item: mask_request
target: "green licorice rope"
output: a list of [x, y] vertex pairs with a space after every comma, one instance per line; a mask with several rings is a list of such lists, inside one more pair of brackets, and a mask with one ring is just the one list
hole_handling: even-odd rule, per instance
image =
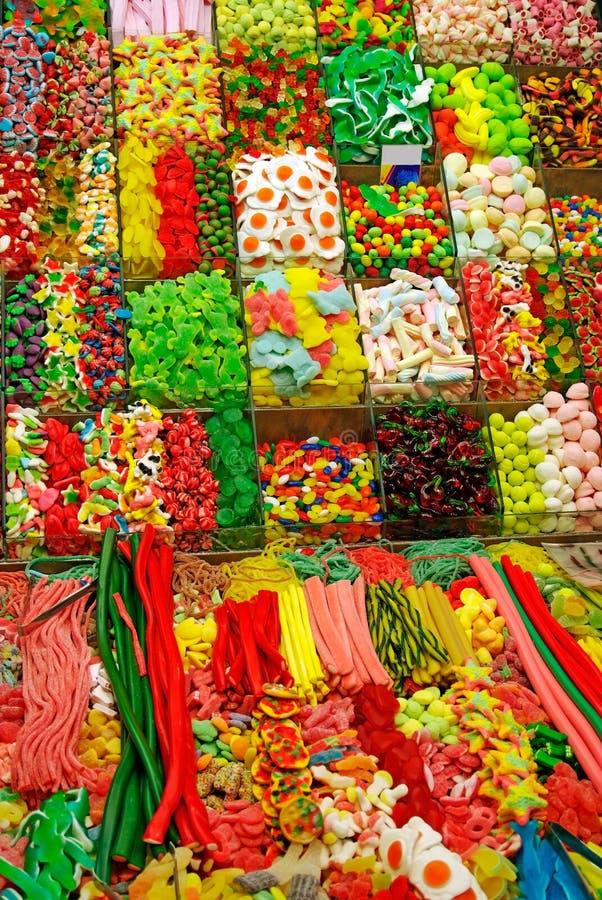
[[471, 555], [486, 555], [485, 546], [475, 538], [460, 538], [435, 541], [424, 541], [411, 544], [402, 551], [404, 557], [410, 561], [415, 560], [411, 568], [412, 577], [416, 586], [420, 586], [429, 581], [439, 585], [444, 591], [448, 590], [456, 580], [474, 574], [468, 560]]
[[[109, 607], [112, 588], [114, 584], [114, 571], [116, 567], [115, 550], [116, 532], [112, 529], [107, 529], [104, 534], [99, 567], [99, 583], [97, 593], [97, 639], [99, 652], [112, 687], [121, 714], [122, 720], [137, 750], [150, 784], [154, 803], [158, 805], [162, 796], [163, 782], [161, 773], [135, 713], [122, 677], [114, 660], [108, 625], [110, 613]], [[97, 869], [96, 875], [103, 881], [107, 882], [106, 873]], [[120, 772], [118, 767], [114, 780]]]
[[602, 739], [602, 718], [573, 683], [559, 662], [550, 650], [523, 608], [517, 596], [509, 582], [500, 563], [494, 562], [493, 566], [503, 582], [522, 620], [537, 651], [558, 682], [580, 711], [590, 723], [598, 735]]
[[319, 546], [311, 556], [290, 552], [282, 554], [279, 558], [291, 566], [302, 581], [304, 581], [313, 576], [318, 576], [322, 581], [326, 575], [327, 582], [331, 583], [344, 580], [355, 581], [361, 571], [360, 567], [353, 563], [335, 541], [330, 540]]

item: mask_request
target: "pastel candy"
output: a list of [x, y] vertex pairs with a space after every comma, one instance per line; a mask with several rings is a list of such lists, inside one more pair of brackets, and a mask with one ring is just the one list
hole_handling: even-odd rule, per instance
[[600, 448], [601, 440], [600, 436], [597, 431], [591, 429], [587, 429], [581, 433], [580, 443], [581, 447], [586, 451], [594, 452]]
[[589, 398], [589, 390], [588, 386], [584, 383], [580, 382], [572, 385], [568, 388], [566, 396], [571, 400], [583, 400]]

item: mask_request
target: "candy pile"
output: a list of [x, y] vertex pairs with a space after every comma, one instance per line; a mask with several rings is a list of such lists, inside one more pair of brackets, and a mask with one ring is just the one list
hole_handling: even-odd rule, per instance
[[6, 272], [18, 277], [24, 274], [37, 259], [40, 240], [38, 217], [44, 195], [36, 165], [35, 157], [29, 153], [22, 154], [12, 150], [4, 152], [0, 151], [0, 264], [4, 266]]
[[128, 36], [170, 34], [181, 32], [190, 32], [203, 36], [209, 41], [211, 37], [211, 5], [203, 0], [197, 3], [173, 3], [167, 0], [155, 4], [150, 0], [111, 0], [111, 26], [114, 34]]
[[53, 60], [45, 69], [44, 102], [48, 107], [50, 116], [41, 139], [41, 145], [64, 153], [84, 150], [101, 141], [112, 140], [114, 133], [114, 115], [112, 91], [110, 44], [109, 40], [87, 30], [75, 40], [63, 40], [57, 43]]
[[291, 53], [281, 49], [268, 52], [262, 47], [251, 47], [234, 37], [222, 55], [226, 126], [228, 131], [228, 145], [234, 153], [250, 149], [266, 142], [286, 146], [290, 140], [301, 140], [305, 145], [320, 146], [331, 144], [330, 117], [325, 105], [326, 97], [323, 76], [317, 53], [301, 50]]
[[541, 403], [534, 404], [507, 421], [501, 413], [490, 414], [489, 422], [502, 490], [504, 513], [504, 529], [506, 533], [565, 532], [575, 530], [576, 513], [592, 513], [602, 508], [602, 472], [600, 450], [600, 437], [589, 399], [589, 388], [584, 384], [575, 384], [568, 389], [565, 400], [562, 394], [555, 392], [545, 394]]
[[123, 397], [127, 383], [124, 324], [129, 315], [122, 305], [122, 292], [119, 268], [113, 264], [78, 267], [72, 264], [62, 265], [47, 259], [38, 275], [29, 274], [7, 293], [4, 341], [5, 351], [3, 373], [8, 396], [40, 404], [44, 407], [58, 405], [64, 409], [94, 406]]
[[41, 0], [5, 0], [4, 9], [8, 21], [21, 15], [27, 23], [39, 23], [50, 34], [57, 39], [67, 38], [72, 39], [83, 30], [89, 32], [102, 35], [106, 34], [106, 23], [105, 18], [108, 6], [107, 0], [90, 0], [82, 10], [82, 5], [74, 0], [64, 0], [57, 4], [50, 4]]
[[566, 267], [563, 271], [567, 286], [569, 303], [587, 379], [598, 379], [602, 361], [602, 273], [581, 268]]
[[349, 261], [356, 276], [385, 277], [396, 267], [406, 268], [421, 274], [442, 274], [447, 276], [452, 275], [454, 251], [449, 224], [446, 218], [444, 195], [442, 188], [409, 182], [396, 188], [391, 185], [350, 185], [342, 181], [342, 195], [347, 223], [347, 237], [349, 245]]
[[[2, 65], [0, 72], [0, 148], [9, 151], [13, 150], [23, 154], [27, 150], [35, 153], [49, 116], [44, 103], [45, 78], [48, 67], [54, 60], [54, 50], [46, 31], [37, 31], [25, 25], [19, 14], [11, 25], [0, 26], [0, 61]], [[25, 58], [30, 64], [27, 69], [22, 63]]]
[[459, 296], [454, 286], [439, 275], [431, 280], [404, 270], [392, 269], [392, 282], [377, 287], [363, 287], [357, 282], [355, 288], [364, 352], [368, 361], [368, 371], [372, 396], [380, 402], [392, 402], [408, 395], [427, 399], [439, 391], [447, 400], [460, 399], [468, 393], [467, 385], [475, 380], [474, 357], [465, 347], [467, 335]]
[[444, 158], [443, 167], [448, 186], [452, 220], [459, 257], [495, 256], [518, 262], [527, 262], [532, 258], [538, 260], [553, 259], [556, 254], [553, 229], [544, 189], [536, 184], [537, 175], [533, 168], [522, 164], [518, 156], [495, 156], [486, 164], [473, 163], [469, 166], [466, 157], [460, 153], [453, 153]]
[[453, 152], [465, 155], [469, 163], [487, 163], [492, 156], [517, 154], [526, 165], [533, 148], [529, 135], [529, 125], [523, 120], [516, 80], [513, 75], [497, 62], [485, 62], [480, 65], [457, 69], [453, 63], [449, 62], [436, 67], [427, 65], [424, 73], [434, 81], [431, 100], [436, 134], [444, 157]]
[[442, 0], [428, 0], [415, 6], [414, 11], [417, 35], [424, 58], [428, 61], [437, 61], [457, 63], [492, 61], [505, 64], [509, 59], [512, 40], [512, 34], [506, 5], [498, 0], [474, 0], [470, 3], [459, 3], [452, 6]]
[[341, 3], [330, 0], [318, 0], [317, 5], [318, 30], [323, 50], [329, 53], [340, 51], [350, 44], [366, 48], [381, 46], [403, 53], [416, 43], [411, 14], [411, 3], [406, 0], [366, 0], [361, 6], [349, 0], [345, 0]]
[[550, 197], [550, 203], [561, 253], [567, 257], [585, 259], [602, 256], [602, 203], [595, 197], [587, 195], [566, 195], [562, 197]]
[[[232, 227], [228, 188], [228, 176], [221, 163], [224, 146], [218, 143], [213, 149], [201, 144], [141, 140], [128, 134], [119, 148], [120, 202], [122, 229], [122, 249], [126, 277], [178, 277], [201, 267], [209, 273], [213, 267], [223, 269], [233, 261]], [[221, 255], [227, 249], [230, 260]], [[217, 183], [218, 167], [220, 179]]]
[[255, 47], [267, 47], [274, 51], [282, 49], [290, 53], [301, 51], [316, 51], [317, 36], [314, 12], [310, 3], [290, 0], [274, 0], [270, 2], [263, 0], [216, 0], [216, 13], [217, 33], [220, 49], [226, 49], [234, 39], [244, 39]]
[[268, 272], [247, 288], [244, 301], [249, 338], [249, 358], [251, 366], [251, 382], [255, 404], [278, 406], [287, 401], [296, 406], [305, 404], [344, 405], [359, 401], [363, 392], [364, 371], [367, 365], [358, 343], [359, 328], [355, 313], [355, 303], [343, 279], [311, 269], [290, 267], [283, 272]]
[[205, 402], [226, 401], [244, 397], [246, 390], [245, 350], [240, 319], [240, 306], [237, 296], [231, 293], [231, 282], [217, 271], [207, 275], [196, 271], [178, 279], [146, 284], [142, 291], [128, 291], [126, 302], [131, 311], [131, 326], [128, 333], [131, 360], [130, 384], [136, 394], [156, 398], [155, 402], [175, 401], [181, 405]]
[[127, 39], [112, 51], [116, 62], [115, 78], [117, 125], [129, 134], [145, 139], [163, 137], [180, 140], [199, 140], [210, 143], [225, 136], [221, 115], [218, 61], [213, 47], [202, 38], [189, 39], [185, 34], [172, 34], [164, 37], [155, 35], [132, 40]]
[[433, 83], [432, 77], [423, 75], [421, 68], [416, 62], [416, 46], [402, 53], [386, 48], [361, 49], [350, 45], [337, 56], [324, 58], [328, 99], [326, 103], [331, 113], [340, 162], [379, 162], [382, 145], [405, 143], [430, 147], [433, 141], [429, 119], [428, 103]]
[[514, 57], [518, 63], [530, 65], [581, 66], [602, 62], [602, 35], [600, 31], [599, 11], [593, 1], [577, 2], [573, 0], [560, 0], [551, 10], [546, 3], [538, 2], [532, 4], [524, 0], [510, 0], [509, 10], [514, 42]]
[[566, 379], [573, 380], [579, 376], [580, 363], [566, 300], [566, 291], [562, 283], [558, 263], [538, 263], [531, 265], [501, 261], [495, 267], [483, 262], [471, 262], [464, 266], [462, 272], [480, 375], [485, 383], [485, 394], [488, 399], [529, 399], [538, 396], [542, 390]]
[[311, 265], [336, 274], [342, 269], [345, 245], [341, 237], [341, 209], [334, 162], [326, 152], [312, 147], [302, 147], [292, 150], [275, 147], [272, 153], [252, 151], [240, 156], [233, 173], [239, 255], [243, 277], [285, 267]]
[[478, 419], [451, 406], [443, 400], [432, 399], [420, 408], [406, 401], [376, 416], [376, 434], [381, 460], [384, 490], [389, 513], [393, 518], [427, 523], [435, 528], [442, 520], [459, 517], [490, 517], [498, 511], [494, 490], [495, 476], [493, 472], [491, 454], [481, 433], [482, 426]]
[[597, 111], [602, 93], [602, 70], [582, 68], [561, 75], [543, 69], [521, 81], [521, 90], [524, 101], [523, 108], [526, 120], [529, 124], [532, 138], [539, 146], [544, 165], [554, 166], [571, 165], [576, 167], [598, 165], [602, 155], [602, 131], [598, 122]]
[[144, 524], [166, 525], [178, 532], [208, 531], [220, 524], [243, 524], [256, 514], [257, 487], [252, 478], [253, 462], [248, 460], [252, 445], [252, 429], [239, 409], [225, 410], [202, 424], [192, 410], [183, 410], [180, 416], [163, 415], [149, 404], [136, 404], [119, 413], [107, 406], [93, 418], [64, 424], [53, 418], [41, 419], [34, 411], [11, 404], [7, 405], [6, 448], [6, 509], [8, 538], [41, 537], [48, 539], [79, 534], [98, 534], [110, 525], [124, 531], [137, 530]]
[[380, 506], [370, 446], [358, 441], [344, 443], [340, 438], [322, 439], [314, 435], [303, 441], [282, 440], [277, 443], [261, 443], [258, 448], [259, 460], [266, 524], [274, 521], [284, 525], [381, 521], [383, 517]]

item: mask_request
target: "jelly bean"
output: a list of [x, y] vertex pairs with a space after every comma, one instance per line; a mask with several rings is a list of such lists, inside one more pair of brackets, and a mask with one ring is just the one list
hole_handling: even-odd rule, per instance
[[[286, 528], [297, 528], [305, 524], [325, 524], [333, 522], [361, 522], [380, 521], [382, 517], [373, 463], [367, 445], [360, 442], [344, 443], [338, 438], [323, 440], [314, 437], [297, 442], [285, 441], [260, 444], [258, 448], [260, 472], [266, 525], [276, 521]], [[291, 478], [291, 465], [286, 461], [294, 458], [299, 477]]]
[[363, 373], [367, 366], [358, 343], [359, 328], [355, 314], [355, 304], [342, 278], [320, 273], [317, 269], [287, 268], [283, 274], [271, 273], [261, 276], [247, 289], [244, 302], [246, 319], [251, 339], [249, 349], [251, 368], [251, 382], [255, 402], [262, 405], [278, 406], [288, 402], [295, 407], [319, 402], [326, 405], [358, 402], [363, 392]]
[[468, 516], [486, 517], [497, 513], [498, 506], [493, 487], [495, 483], [491, 453], [482, 437], [478, 420], [439, 399], [431, 399], [422, 408], [406, 401], [378, 415], [376, 433], [383, 473], [383, 483], [390, 516], [397, 519], [413, 519], [430, 529], [443, 519]]
[[207, 275], [200, 273], [190, 273], [176, 281], [170, 280], [147, 284], [142, 291], [129, 291], [126, 301], [132, 312], [131, 326], [128, 333], [131, 358], [131, 386], [136, 393], [157, 398], [159, 403], [165, 400], [177, 401], [182, 405], [205, 400], [211, 403], [239, 398], [245, 394], [246, 374], [243, 360], [244, 350], [238, 297], [232, 294], [230, 282], [217, 271]]
[[442, 193], [434, 186], [427, 187], [410, 182], [395, 189], [392, 185], [350, 185], [342, 181], [342, 194], [347, 224], [347, 238], [350, 250], [349, 259], [356, 275], [370, 277], [386, 277], [393, 268], [403, 268], [423, 274], [452, 274], [454, 251]]
[[312, 147], [291, 150], [275, 147], [272, 152], [246, 153], [238, 159], [233, 175], [241, 272], [245, 277], [279, 268], [311, 265], [335, 274], [343, 267], [345, 244], [341, 237], [341, 209], [334, 162], [326, 152]]
[[325, 104], [326, 98], [324, 80], [317, 53], [304, 50], [289, 53], [282, 49], [268, 52], [262, 47], [250, 47], [234, 37], [222, 54], [226, 125], [229, 136], [227, 142], [233, 152], [249, 149], [264, 143], [286, 145], [292, 140], [301, 140], [304, 145], [324, 146], [332, 143], [329, 112]]
[[394, 143], [418, 144], [429, 148], [433, 141], [429, 119], [428, 102], [434, 80], [425, 77], [416, 62], [416, 46], [400, 55], [397, 51], [384, 48], [364, 50], [349, 45], [337, 57], [327, 57], [325, 61], [326, 83], [334, 130], [341, 163], [378, 161], [382, 145]]
[[596, 198], [587, 195], [566, 195], [562, 197], [551, 197], [550, 202], [561, 253], [572, 258], [583, 258], [598, 257], [602, 256], [602, 202]]
[[233, 275], [235, 266], [235, 245], [232, 203], [232, 191], [230, 183], [230, 170], [225, 159], [226, 145], [217, 143], [210, 147], [198, 143], [185, 146], [193, 161], [195, 188], [200, 198], [195, 217], [199, 232], [198, 239], [200, 258], [199, 270], [207, 274], [213, 269], [221, 269], [228, 275]]

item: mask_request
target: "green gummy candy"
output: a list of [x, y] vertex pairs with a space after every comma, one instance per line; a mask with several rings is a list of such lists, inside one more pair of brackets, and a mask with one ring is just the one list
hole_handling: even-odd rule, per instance
[[495, 62], [486, 62], [481, 65], [481, 73], [485, 75], [491, 81], [500, 81], [506, 74], [502, 65]]
[[525, 138], [519, 137], [514, 137], [509, 142], [509, 146], [513, 153], [520, 154], [528, 154], [532, 149], [532, 145], [531, 141]]
[[441, 81], [449, 83], [456, 73], [456, 66], [452, 63], [445, 63], [436, 70], [435, 71], [437, 72], [436, 76], [428, 76], [431, 77], [435, 77], [435, 81]]
[[501, 134], [491, 135], [487, 142], [487, 152], [495, 156], [498, 155], [502, 155], [504, 150], [506, 149], [506, 137]]
[[473, 79], [473, 83], [476, 89], [488, 90], [490, 84], [490, 80], [486, 73], [481, 70]]

